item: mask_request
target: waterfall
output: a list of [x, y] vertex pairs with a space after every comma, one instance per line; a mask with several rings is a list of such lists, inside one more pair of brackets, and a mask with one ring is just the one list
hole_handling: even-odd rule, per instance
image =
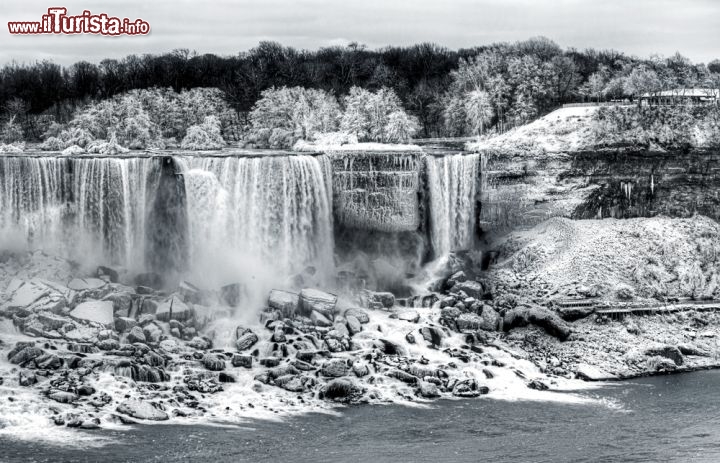
[[476, 235], [477, 221], [476, 196], [478, 192], [479, 170], [479, 154], [469, 155], [458, 154], [439, 157], [430, 156], [426, 157], [427, 169], [427, 178], [430, 196], [430, 237], [435, 257], [441, 257], [454, 250], [467, 249], [472, 247]]
[[[87, 263], [103, 263], [137, 268], [143, 265], [145, 249], [145, 229], [147, 200], [156, 180], [154, 161], [148, 158], [86, 158], [3, 156], [0, 160], [0, 236], [15, 245], [35, 250], [40, 249]], [[0, 247], [7, 248], [9, 243], [0, 243]]]
[[332, 206], [328, 175], [328, 160], [323, 156], [292, 155], [287, 156], [237, 157], [192, 157], [184, 159], [184, 167], [190, 240], [189, 258], [191, 269], [209, 269], [201, 276], [210, 277], [213, 272], [232, 273], [242, 271], [249, 277], [276, 279], [302, 270], [309, 265], [321, 272], [331, 269], [333, 264]]

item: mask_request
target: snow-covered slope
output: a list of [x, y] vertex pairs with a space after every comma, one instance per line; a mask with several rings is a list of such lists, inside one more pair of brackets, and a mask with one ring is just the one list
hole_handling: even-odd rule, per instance
[[574, 151], [590, 145], [592, 139], [591, 128], [591, 121], [598, 108], [594, 107], [569, 107], [559, 109], [530, 123], [516, 128], [501, 135], [469, 143], [467, 149], [473, 151], [493, 150], [510, 151], [515, 155], [523, 153], [530, 154], [555, 153], [561, 152]]

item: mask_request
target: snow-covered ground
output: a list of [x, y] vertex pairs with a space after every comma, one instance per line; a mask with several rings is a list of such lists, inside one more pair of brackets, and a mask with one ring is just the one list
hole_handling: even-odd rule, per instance
[[574, 294], [580, 286], [611, 300], [617, 299], [620, 288], [627, 288], [639, 298], [672, 297], [717, 297], [720, 293], [718, 282], [720, 270], [717, 265], [716, 256], [720, 255], [720, 226], [716, 222], [702, 215], [686, 219], [675, 219], [664, 217], [629, 219], [624, 220], [614, 219], [574, 221], [562, 218], [553, 218], [525, 231], [514, 232], [497, 245], [502, 257], [496, 271], [510, 278], [531, 281], [535, 289], [547, 285], [549, 293]]
[[530, 154], [557, 153], [577, 150], [590, 145], [592, 140], [591, 121], [598, 109], [597, 107], [571, 107], [559, 109], [528, 124], [516, 128], [501, 135], [466, 144], [466, 148], [472, 151], [495, 150], [503, 151], [510, 150], [514, 154]]

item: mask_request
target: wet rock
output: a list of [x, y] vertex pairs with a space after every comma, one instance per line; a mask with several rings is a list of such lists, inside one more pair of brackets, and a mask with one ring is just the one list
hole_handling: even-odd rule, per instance
[[451, 288], [457, 284], [463, 282], [467, 281], [467, 277], [464, 271], [458, 271], [452, 275], [447, 279], [446, 286], [447, 288]]
[[460, 397], [465, 397], [467, 398], [476, 397], [483, 394], [487, 394], [489, 391], [488, 387], [479, 385], [475, 379], [468, 379], [463, 381], [457, 382], [454, 386], [452, 390], [453, 395]]
[[535, 379], [530, 381], [527, 385], [528, 388], [540, 391], [544, 391], [549, 389], [549, 386], [542, 381], [537, 379]]
[[252, 368], [253, 357], [249, 355], [233, 354], [231, 361], [233, 366], [236, 367]]
[[63, 360], [54, 354], [45, 354], [35, 359], [35, 363], [37, 368], [41, 369], [52, 370], [57, 370], [63, 366]]
[[57, 315], [50, 313], [40, 313], [36, 315], [38, 321], [42, 326], [44, 331], [49, 331], [58, 330], [68, 323], [67, 318]]
[[356, 317], [352, 315], [346, 315], [345, 317], [346, 321], [347, 329], [350, 335], [353, 336], [358, 333], [362, 332], [362, 325], [360, 321]]
[[457, 282], [449, 291], [454, 294], [464, 293], [465, 294], [476, 299], [482, 299], [485, 292], [484, 286], [479, 282], [472, 280], [465, 280], [467, 281]]
[[143, 332], [145, 336], [147, 343], [158, 343], [163, 335], [163, 331], [159, 326], [154, 323], [151, 323], [143, 327]]
[[705, 349], [700, 348], [691, 344], [679, 344], [677, 347], [680, 352], [684, 355], [695, 356], [709, 357], [711, 355], [709, 351]]
[[132, 344], [137, 343], [146, 343], [146, 338], [142, 328], [138, 326], [133, 326], [130, 330], [127, 336], [127, 342]]
[[431, 343], [432, 346], [439, 347], [441, 344], [444, 336], [442, 332], [439, 328], [428, 326], [420, 328], [420, 332], [425, 341]]
[[224, 372], [220, 372], [218, 378], [219, 382], [224, 383], [232, 383], [236, 382], [236, 378], [232, 375], [228, 373]]
[[35, 373], [24, 370], [20, 370], [18, 381], [20, 386], [26, 387], [34, 385], [38, 382]]
[[18, 280], [14, 280], [5, 292], [12, 295], [7, 302], [0, 306], [0, 312], [4, 312], [9, 314], [20, 313], [28, 314], [33, 312], [42, 311], [51, 311], [56, 312], [65, 307], [67, 301], [64, 296], [56, 289], [37, 281], [25, 282]]
[[394, 342], [384, 339], [379, 339], [380, 347], [385, 355], [396, 356], [394, 355], [401, 356], [407, 356], [407, 352], [404, 347]]
[[238, 351], [243, 351], [248, 349], [258, 342], [258, 336], [253, 332], [249, 330], [240, 336], [239, 336], [235, 344]]
[[503, 329], [508, 332], [511, 328], [526, 326], [529, 324], [533, 324], [542, 328], [549, 334], [556, 337], [562, 341], [566, 340], [570, 335], [572, 331], [565, 321], [549, 310], [541, 307], [521, 307], [509, 310], [505, 314], [503, 322]]
[[225, 369], [225, 360], [219, 356], [214, 354], [205, 354], [203, 358], [202, 357], [202, 362], [206, 369], [213, 371], [220, 371]]
[[398, 315], [398, 319], [412, 323], [416, 323], [420, 320], [420, 316], [418, 312], [414, 310], [404, 310], [406, 311], [399, 312]]
[[259, 362], [261, 366], [264, 366], [269, 368], [276, 367], [280, 364], [280, 359], [276, 357], [266, 357], [260, 359]]
[[326, 316], [319, 312], [313, 310], [310, 314], [310, 319], [314, 325], [322, 327], [328, 327], [332, 326], [332, 323]]
[[77, 395], [73, 394], [73, 393], [61, 390], [54, 390], [49, 393], [48, 396], [51, 399], [57, 402], [67, 404], [74, 402], [78, 399]]
[[358, 377], [362, 377], [366, 376], [370, 374], [369, 368], [367, 364], [361, 360], [355, 360], [352, 364], [352, 372]]
[[316, 369], [315, 366], [307, 362], [297, 359], [296, 359], [290, 363], [298, 370], [301, 371], [312, 371]]
[[655, 372], [657, 371], [662, 372], [670, 372], [676, 370], [678, 365], [672, 360], [668, 358], [661, 356], [653, 356], [647, 358], [645, 363], [645, 367], [648, 371]]
[[365, 324], [369, 323], [369, 316], [366, 312], [361, 309], [355, 308], [349, 308], [343, 313], [346, 319], [351, 316], [357, 319], [361, 324]]
[[127, 317], [119, 317], [115, 319], [115, 329], [120, 333], [124, 333], [130, 331], [133, 327], [137, 326], [137, 322], [135, 319]]
[[410, 344], [415, 344], [416, 342], [415, 336], [412, 334], [414, 333], [408, 332], [405, 337], [406, 341]]
[[647, 349], [643, 352], [646, 356], [650, 357], [657, 356], [666, 358], [672, 360], [675, 364], [679, 366], [684, 364], [684, 358], [682, 353], [677, 347], [673, 346], [655, 346]]
[[102, 300], [112, 302], [113, 308], [114, 316], [119, 317], [128, 317], [131, 313], [133, 305], [133, 296], [130, 292], [124, 291], [119, 292], [113, 292], [107, 295]]
[[575, 373], [577, 378], [587, 381], [596, 381], [613, 380], [618, 378], [596, 366], [591, 365], [584, 363], [578, 365]]
[[440, 392], [438, 388], [435, 384], [424, 381], [420, 381], [418, 385], [419, 386], [418, 390], [421, 396], [425, 398], [435, 398], [440, 396]]
[[116, 410], [120, 413], [138, 419], [156, 421], [163, 421], [169, 419], [167, 413], [148, 402], [137, 400], [126, 400], [117, 406]]
[[22, 365], [38, 357], [42, 356], [45, 352], [41, 349], [31, 345], [29, 346], [23, 346], [20, 350], [16, 352], [12, 351], [8, 354], [10, 363], [20, 365]]
[[300, 305], [300, 296], [295, 293], [273, 289], [268, 296], [268, 306], [279, 311], [287, 318], [291, 318], [298, 312]]
[[212, 344], [211, 340], [205, 337], [195, 336], [187, 343], [188, 347], [200, 350], [206, 350], [211, 348]]
[[446, 307], [441, 309], [441, 318], [447, 325], [451, 326], [455, 326], [455, 320], [460, 316], [462, 312], [458, 308], [454, 307]]
[[144, 298], [140, 306], [140, 313], [144, 315], [152, 315], [154, 316], [158, 309], [159, 303], [156, 299]]
[[193, 316], [193, 312], [192, 308], [182, 301], [181, 297], [177, 295], [172, 296], [159, 304], [158, 305], [155, 314], [158, 320], [165, 321], [176, 320], [181, 321], [185, 321], [189, 319]]
[[324, 341], [326, 347], [328, 351], [334, 353], [341, 352], [346, 350], [346, 345], [340, 340], [336, 338], [326, 338]]
[[279, 343], [283, 343], [287, 341], [286, 335], [284, 329], [281, 327], [276, 327], [271, 337], [271, 341], [274, 342]]
[[361, 388], [353, 381], [348, 378], [337, 378], [327, 383], [321, 390], [319, 394], [319, 398], [323, 399], [341, 402], [350, 402], [360, 398], [363, 392]]
[[71, 280], [67, 287], [73, 291], [82, 292], [92, 292], [97, 294], [97, 291], [107, 286], [107, 282], [98, 278], [88, 278], [84, 279], [80, 278], [75, 279]]
[[458, 330], [462, 332], [475, 331], [482, 328], [484, 325], [484, 320], [479, 316], [475, 314], [471, 313], [461, 313], [455, 320], [456, 325]]
[[117, 283], [119, 280], [119, 275], [117, 271], [109, 267], [103, 266], [99, 266], [96, 271], [96, 276], [101, 279], [106, 278], [112, 283]]
[[487, 331], [496, 331], [499, 327], [501, 318], [499, 314], [495, 310], [495, 309], [487, 305], [484, 305], [479, 315], [482, 320], [480, 327], [480, 329]]
[[299, 375], [285, 375], [275, 380], [275, 384], [280, 387], [288, 391], [293, 392], [303, 392], [305, 389], [305, 385], [309, 378], [304, 377]]
[[306, 288], [301, 291], [299, 296], [300, 304], [300, 313], [304, 315], [310, 315], [312, 318], [312, 313], [316, 312], [328, 318], [333, 318], [335, 313], [337, 298], [335, 295], [316, 289]]
[[113, 339], [106, 339], [96, 343], [96, 345], [100, 350], [105, 351], [109, 351], [118, 349], [120, 347], [120, 343], [117, 340]]
[[102, 326], [110, 328], [114, 326], [114, 322], [113, 303], [109, 301], [103, 301], [91, 300], [79, 304], [71, 311], [69, 315], [76, 320], [101, 324]]
[[346, 376], [348, 372], [348, 367], [346, 359], [334, 358], [336, 359], [330, 359], [323, 363], [320, 371], [323, 376], [330, 377], [337, 377]]
[[395, 297], [393, 293], [387, 292], [373, 292], [369, 291], [367, 295], [369, 302], [374, 303], [380, 304], [383, 308], [392, 308], [395, 304]]
[[392, 369], [386, 372], [386, 374], [389, 377], [397, 379], [405, 383], [413, 385], [417, 384], [419, 378], [413, 375], [401, 370], [397, 369]]

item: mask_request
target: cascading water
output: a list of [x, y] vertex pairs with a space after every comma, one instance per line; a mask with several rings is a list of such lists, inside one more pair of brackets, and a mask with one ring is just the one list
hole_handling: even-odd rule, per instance
[[316, 267], [319, 276], [333, 267], [333, 246], [331, 194], [327, 177], [328, 161], [324, 156], [293, 155], [289, 156], [238, 157], [190, 157], [185, 159], [184, 177], [187, 194], [187, 204], [190, 241], [189, 254], [191, 271], [201, 279], [225, 278], [225, 281], [206, 281], [202, 283], [215, 284], [229, 282], [228, 278], [244, 277], [256, 280], [272, 280], [273, 285], [281, 279], [308, 266]]
[[119, 265], [137, 269], [144, 265], [147, 198], [152, 194], [158, 179], [155, 160], [148, 158], [76, 158], [8, 156], [0, 158], [0, 232], [3, 238], [18, 246], [49, 251], [74, 259]]
[[472, 247], [476, 235], [477, 221], [477, 201], [479, 174], [479, 154], [469, 155], [457, 154], [446, 156], [430, 156], [426, 158], [428, 184], [430, 195], [430, 236], [435, 258], [443, 257], [453, 250], [468, 249]]

